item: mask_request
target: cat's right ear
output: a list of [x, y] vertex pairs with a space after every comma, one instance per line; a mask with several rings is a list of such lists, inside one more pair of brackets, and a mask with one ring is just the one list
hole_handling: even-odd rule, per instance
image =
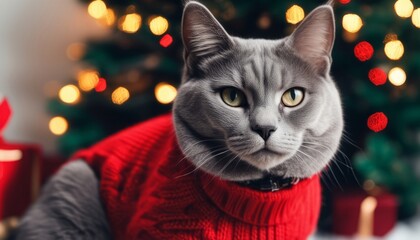
[[204, 60], [228, 50], [232, 47], [233, 43], [231, 38], [220, 24], [205, 6], [195, 1], [191, 1], [186, 4], [184, 9], [182, 21], [182, 38], [185, 49], [185, 61], [189, 64], [193, 64], [197, 67], [199, 67], [203, 60]]

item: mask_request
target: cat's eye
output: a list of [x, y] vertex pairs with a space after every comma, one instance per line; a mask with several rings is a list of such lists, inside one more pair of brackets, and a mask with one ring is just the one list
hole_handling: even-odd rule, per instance
[[246, 101], [245, 94], [244, 96], [243, 92], [238, 89], [231, 87], [227, 87], [229, 88], [224, 88], [221, 92], [221, 97], [224, 102], [225, 103], [230, 106], [233, 107], [240, 107], [245, 105]]
[[281, 99], [282, 102], [285, 106], [290, 107], [294, 107], [298, 105], [303, 101], [304, 97], [304, 93], [303, 89], [299, 88], [291, 88], [284, 93]]

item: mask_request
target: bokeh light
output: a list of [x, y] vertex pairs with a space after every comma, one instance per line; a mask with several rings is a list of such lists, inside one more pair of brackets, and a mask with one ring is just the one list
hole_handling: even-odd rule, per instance
[[120, 18], [118, 26], [120, 30], [125, 32], [128, 33], [134, 33], [138, 31], [141, 26], [142, 19], [140, 15], [136, 13], [130, 13], [132, 14], [128, 14]]
[[130, 98], [130, 94], [128, 90], [129, 89], [127, 89], [123, 87], [119, 87], [113, 91], [111, 97], [114, 104], [120, 105], [124, 103]]
[[385, 71], [380, 68], [374, 68], [369, 71], [368, 76], [369, 80], [376, 86], [382, 85], [386, 83], [387, 77], [387, 75]]
[[66, 50], [66, 54], [69, 59], [73, 61], [77, 61], [81, 59], [85, 54], [86, 50], [86, 44], [78, 42], [77, 42], [69, 45]]
[[397, 67], [395, 67], [391, 69], [388, 74], [388, 78], [391, 84], [395, 85], [396, 86], [400, 86], [404, 84], [406, 80], [406, 75], [405, 71], [401, 68]]
[[94, 70], [86, 70], [79, 72], [78, 77], [77, 76], [79, 88], [83, 91], [90, 91], [95, 88], [99, 80], [99, 76], [97, 72]]
[[305, 14], [303, 8], [297, 5], [293, 5], [293, 6], [289, 8], [286, 12], [286, 18], [287, 22], [292, 24], [296, 24], [303, 20], [305, 16]]
[[73, 104], [77, 103], [80, 99], [80, 92], [76, 85], [69, 84], [61, 88], [58, 95], [59, 95], [59, 99], [65, 103], [72, 104]]
[[398, 60], [403, 56], [404, 52], [404, 47], [401, 41], [397, 40], [393, 40], [388, 42], [385, 44], [384, 50], [387, 57], [392, 60]]
[[93, 0], [88, 6], [88, 11], [89, 15], [96, 19], [100, 19], [101, 18], [107, 14], [107, 8], [105, 3], [101, 0]]
[[160, 35], [164, 34], [167, 30], [169, 26], [169, 24], [167, 19], [161, 16], [156, 16], [158, 17], [154, 17], [150, 22], [149, 25], [151, 32], [155, 35]]
[[362, 20], [359, 15], [355, 14], [345, 14], [342, 19], [342, 25], [345, 30], [351, 33], [355, 33], [359, 31], [362, 28], [363, 24]]
[[375, 132], [379, 132], [385, 129], [388, 123], [388, 119], [386, 115], [382, 112], [376, 112], [368, 117], [367, 125], [369, 129], [370, 129]]
[[355, 56], [361, 61], [366, 61], [370, 59], [373, 55], [374, 51], [373, 47], [370, 43], [366, 41], [362, 41], [355, 46], [354, 51]]
[[107, 83], [105, 79], [103, 78], [99, 78], [98, 84], [96, 85], [95, 90], [97, 92], [101, 92], [105, 91], [107, 87]]
[[171, 35], [169, 34], [165, 34], [161, 39], [159, 43], [161, 46], [166, 48], [167, 47], [171, 45], [173, 41], [173, 39]]
[[412, 16], [412, 21], [413, 25], [417, 27], [418, 28], [420, 28], [420, 8], [417, 8], [417, 9], [413, 11]]
[[101, 16], [100, 21], [103, 25], [108, 26], [110, 26], [114, 25], [116, 18], [116, 16], [114, 10], [113, 10], [109, 8], [108, 8], [106, 13], [102, 18]]
[[49, 128], [51, 132], [55, 135], [63, 135], [68, 129], [68, 123], [66, 119], [60, 116], [56, 116], [51, 119], [49, 123]]
[[155, 96], [158, 101], [159, 102], [163, 104], [168, 104], [172, 102], [175, 98], [177, 94], [177, 89], [173, 86], [167, 83], [161, 82], [163, 83], [159, 83], [155, 88]]
[[412, 0], [399, 0], [394, 4], [394, 8], [397, 15], [402, 18], [407, 18], [411, 17], [414, 7], [412, 2], [410, 1]]

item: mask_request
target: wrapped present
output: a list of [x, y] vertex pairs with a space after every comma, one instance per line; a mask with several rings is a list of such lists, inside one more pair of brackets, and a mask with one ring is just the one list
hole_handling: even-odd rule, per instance
[[2, 136], [2, 131], [6, 126], [11, 114], [11, 109], [9, 104], [6, 99], [0, 97], [0, 201], [0, 221], [15, 216], [21, 216], [30, 204], [35, 198], [39, 189], [39, 164], [41, 153], [40, 148], [35, 145], [15, 143], [6, 142]]
[[333, 230], [334, 234], [346, 236], [355, 236], [363, 238], [368, 238], [372, 236], [382, 237], [392, 230], [396, 223], [397, 219], [397, 209], [398, 205], [397, 198], [392, 194], [385, 192], [381, 192], [373, 196], [361, 191], [356, 192], [336, 193], [333, 198]]

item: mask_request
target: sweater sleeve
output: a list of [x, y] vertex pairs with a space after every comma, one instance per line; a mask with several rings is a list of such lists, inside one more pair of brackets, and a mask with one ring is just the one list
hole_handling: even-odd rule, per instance
[[45, 186], [40, 197], [37, 201], [29, 210], [23, 218], [17, 230], [16, 235], [16, 240], [26, 239], [110, 239], [109, 227], [106, 218], [99, 196], [99, 185], [96, 177], [88, 165], [83, 161], [77, 160], [66, 164]]

